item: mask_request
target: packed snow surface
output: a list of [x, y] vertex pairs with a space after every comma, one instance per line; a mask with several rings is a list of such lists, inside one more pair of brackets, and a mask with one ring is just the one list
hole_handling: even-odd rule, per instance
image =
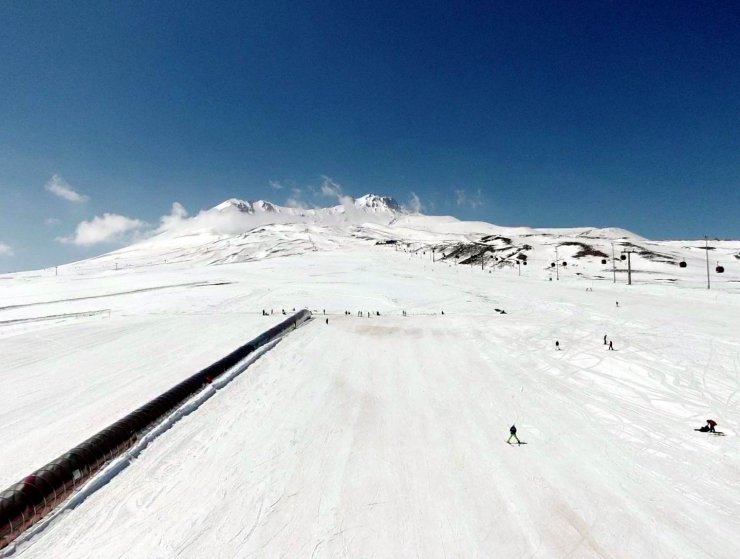
[[[0, 311], [0, 420], [0, 483], [6, 486], [282, 319], [282, 309], [311, 308], [315, 319], [290, 334], [212, 396], [160, 434], [128, 466], [38, 532], [5, 551], [15, 557], [523, 557], [735, 557], [740, 546], [740, 338], [740, 285], [735, 264], [706, 290], [701, 266], [691, 264], [679, 281], [661, 283], [677, 266], [637, 276], [630, 287], [621, 268], [613, 284], [610, 270], [600, 279], [567, 267], [557, 281], [547, 265], [496, 268], [456, 265], [450, 260], [432, 262], [430, 252], [414, 246], [375, 245], [367, 231], [389, 232], [376, 222], [343, 237], [328, 225], [312, 234], [292, 224], [269, 226], [274, 245], [260, 231], [242, 241], [264, 243], [271, 259], [249, 246], [247, 261], [203, 266], [204, 247], [224, 239], [216, 234], [154, 240], [106, 256], [59, 269], [2, 276]], [[693, 431], [709, 417], [717, 420], [725, 438]], [[512, 422], [525, 446], [506, 444]], [[601, 235], [585, 229], [567, 232], [580, 238]], [[283, 242], [287, 258], [274, 253], [275, 242]], [[606, 334], [616, 351], [602, 343]]]

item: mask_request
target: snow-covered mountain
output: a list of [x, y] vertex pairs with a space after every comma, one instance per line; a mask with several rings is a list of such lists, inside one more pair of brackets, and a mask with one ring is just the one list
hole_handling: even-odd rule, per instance
[[[450, 216], [431, 216], [409, 211], [387, 196], [368, 194], [356, 199], [344, 197], [341, 204], [324, 208], [284, 207], [265, 200], [249, 201], [233, 198], [191, 217], [174, 215], [167, 218], [153, 236], [144, 241], [74, 265], [78, 267], [120, 267], [182, 262], [212, 265], [259, 260], [322, 251], [342, 250], [359, 246], [378, 246], [388, 250], [402, 251], [442, 263], [472, 266], [489, 271], [508, 270], [544, 278], [579, 277], [594, 279], [613, 279], [626, 274], [629, 265], [634, 281], [672, 282], [688, 280], [698, 284], [706, 277], [707, 255], [704, 241], [653, 241], [619, 227], [595, 228], [591, 227], [567, 228], [504, 227], [484, 222], [462, 221]], [[709, 248], [710, 272], [717, 280], [740, 281], [740, 242], [712, 240]]]
[[346, 204], [342, 204], [331, 207], [321, 208], [283, 207], [264, 200], [253, 201], [246, 201], [234, 198], [224, 201], [212, 209], [219, 212], [236, 211], [250, 215], [269, 214], [278, 214], [282, 216], [292, 216], [298, 218], [309, 218], [320, 219], [327, 216], [334, 216], [338, 214], [358, 213], [363, 214], [386, 214], [390, 216], [407, 213], [392, 197], [380, 196], [373, 194], [368, 194], [356, 199], [348, 199]]

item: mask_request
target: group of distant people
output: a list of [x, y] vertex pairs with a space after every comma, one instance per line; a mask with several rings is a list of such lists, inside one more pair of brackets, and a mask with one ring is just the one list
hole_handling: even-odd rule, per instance
[[[363, 311], [358, 311], [357, 316], [360, 317], [367, 316], [368, 318], [372, 316], [380, 316], [380, 315], [379, 311], [375, 311], [373, 312], [369, 311], [365, 311], [365, 314], [363, 314]], [[346, 314], [352, 314], [348, 312], [350, 311], [346, 311]]]
[[[269, 314], [265, 309], [262, 309], [262, 316], [269, 316], [274, 314], [274, 309], [270, 309], [270, 310]], [[285, 308], [281, 309], [281, 314], [283, 315], [287, 315]], [[293, 307], [292, 312], [294, 312], [297, 310]]]
[[[608, 350], [614, 351], [613, 343], [611, 339], [607, 341], [607, 335], [605, 334], [603, 338], [603, 341], [604, 345], [608, 345]], [[555, 344], [556, 351], [560, 351], [561, 349], [558, 339], [557, 341], [556, 339]]]
[[[381, 313], [378, 311], [365, 311], [361, 310], [356, 312], [356, 316], [361, 317], [365, 317], [369, 318], [373, 316], [381, 317]], [[263, 317], [264, 316], [269, 316], [274, 314], [274, 309], [270, 309], [268, 313], [266, 309], [262, 309], [261, 313]], [[346, 316], [352, 316], [353, 312], [345, 309], [344, 314]], [[287, 314], [286, 309], [282, 308], [280, 312], [283, 316]], [[406, 317], [408, 314], [406, 310], [402, 310], [402, 316]], [[322, 309], [322, 315], [326, 316], [326, 309]], [[440, 311], [440, 315], [445, 315], [444, 309]], [[325, 319], [325, 323], [328, 324], [328, 319], [329, 318]], [[295, 308], [292, 308], [293, 312], [295, 312]]]

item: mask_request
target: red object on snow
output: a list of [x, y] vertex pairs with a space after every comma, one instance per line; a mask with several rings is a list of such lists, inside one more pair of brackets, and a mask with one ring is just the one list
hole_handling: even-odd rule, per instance
[[717, 422], [711, 419], [708, 419], [707, 422], [710, 426], [714, 426], [713, 427], [717, 425]]

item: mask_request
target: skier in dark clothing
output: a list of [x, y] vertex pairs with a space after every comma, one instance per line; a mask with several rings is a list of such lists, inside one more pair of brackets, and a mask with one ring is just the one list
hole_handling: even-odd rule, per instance
[[707, 419], [707, 424], [697, 429], [693, 430], [706, 433], [717, 436], [725, 436], [725, 432], [715, 430], [715, 427], [719, 424], [715, 420]]
[[559, 341], [556, 340], [555, 345], [557, 351], [560, 351], [561, 347], [560, 349]]
[[326, 318], [326, 324], [328, 325], [329, 320], [330, 319]]
[[508, 440], [507, 439], [507, 443], [511, 444], [510, 442], [512, 438], [513, 437], [519, 445], [521, 442], [518, 438], [516, 434], [518, 432], [514, 424], [510, 428], [510, 436]]
[[608, 350], [612, 350], [612, 351], [614, 350], [613, 345], [613, 343], [610, 339], [608, 346]]
[[717, 432], [715, 429], [717, 422], [711, 419], [707, 419], [707, 424], [697, 429], [693, 429], [696, 431], [713, 433], [721, 435], [724, 433], [720, 432]]
[[607, 345], [607, 335], [605, 334], [603, 338], [604, 344], [605, 345]]

